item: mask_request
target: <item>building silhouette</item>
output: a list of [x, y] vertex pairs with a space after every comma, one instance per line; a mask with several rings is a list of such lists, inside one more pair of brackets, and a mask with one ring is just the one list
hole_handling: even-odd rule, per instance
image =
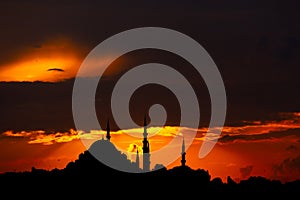
[[185, 142], [183, 137], [182, 146], [182, 151], [181, 155], [182, 157], [181, 162], [181, 166], [185, 166], [186, 165], [186, 161], [185, 156], [186, 155], [185, 148]]
[[147, 131], [147, 126], [146, 115], [144, 118], [144, 130], [143, 137], [144, 135], [143, 144], [143, 148], [142, 146], [143, 152], [143, 171], [146, 172], [150, 171], [150, 152], [149, 141], [147, 139], [148, 134]]
[[112, 168], [117, 169], [128, 172], [137, 172], [141, 171], [141, 170], [138, 165], [134, 162], [127, 158], [127, 155], [118, 150], [114, 144], [110, 141], [111, 137], [110, 132], [110, 124], [108, 120], [107, 122], [107, 127], [106, 138], [102, 137], [102, 139], [100, 139], [94, 142], [89, 148], [89, 152], [97, 159], [107, 166]]
[[111, 136], [110, 135], [110, 128], [109, 119], [107, 122], [107, 132], [106, 136], [107, 140], [110, 140]]
[[135, 163], [137, 167], [138, 169], [140, 164], [139, 158], [139, 155], [138, 148], [136, 154], [136, 159]]
[[[150, 168], [151, 161], [150, 158], [151, 157], [150, 150], [150, 145], [148, 140], [147, 123], [146, 117], [144, 117], [143, 131], [142, 150], [142, 163], [140, 163], [140, 153], [137, 147], [136, 151], [136, 155], [135, 160], [132, 160], [127, 157], [127, 155], [118, 150], [115, 145], [111, 141], [110, 126], [109, 119], [107, 122], [106, 133], [106, 137], [102, 136], [102, 139], [100, 139], [95, 142], [90, 146], [89, 150], [92, 155], [100, 161], [110, 167], [121, 170], [129, 172], [148, 172], [152, 171]], [[186, 162], [186, 154], [185, 141], [183, 137], [182, 141], [181, 162], [181, 167], [187, 167]], [[156, 165], [153, 170], [157, 169]], [[161, 166], [158, 163], [157, 166]]]

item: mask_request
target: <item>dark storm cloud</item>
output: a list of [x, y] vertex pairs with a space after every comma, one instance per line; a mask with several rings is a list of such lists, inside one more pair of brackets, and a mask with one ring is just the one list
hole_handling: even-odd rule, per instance
[[[248, 0], [244, 1], [232, 0], [226, 2], [219, 0], [213, 2], [193, 1], [179, 1], [168, 0], [164, 1], [132, 1], [128, 2], [118, 1], [61, 1], [58, 3], [51, 1], [6, 1], [2, 2], [0, 8], [1, 14], [0, 24], [2, 28], [1, 35], [1, 46], [7, 51], [1, 51], [1, 62], [11, 61], [24, 52], [24, 46], [41, 45], [45, 40], [64, 35], [72, 38], [74, 42], [82, 45], [84, 53], [107, 37], [129, 28], [145, 26], [161, 26], [178, 30], [189, 34], [209, 48], [212, 53], [223, 57], [226, 52], [223, 48], [228, 47], [232, 49], [228, 53], [235, 49], [232, 53], [246, 53], [253, 45], [254, 40], [270, 31], [285, 33], [285, 29], [281, 30], [282, 26], [290, 28], [289, 23], [292, 24], [298, 20], [294, 18], [289, 18], [290, 23], [283, 20], [292, 15], [296, 15], [293, 7], [298, 2], [285, 2], [286, 8], [281, 5], [280, 1], [254, 1]], [[218, 46], [218, 51], [214, 49]]]
[[0, 83], [0, 107], [1, 111], [0, 130], [2, 132], [9, 130], [17, 131], [30, 130], [44, 130], [48, 132], [55, 131], [67, 131], [74, 127], [72, 116], [72, 91], [73, 81], [71, 80], [57, 83], [29, 82], [4, 82]]
[[[299, 43], [299, 36], [300, 26], [298, 26], [300, 16], [299, 7], [299, 1], [293, 0], [288, 1], [270, 0], [265, 1], [241, 0], [191, 1], [168, 0], [164, 1], [95, 1], [91, 0], [83, 1], [32, 1], [1, 1], [0, 6], [0, 42], [2, 50], [0, 54], [0, 69], [8, 64], [12, 63], [25, 56], [33, 49], [42, 48], [44, 43], [58, 37], [67, 37], [76, 45], [81, 53], [82, 59], [98, 44], [109, 36], [131, 28], [150, 26], [156, 26], [174, 29], [189, 35], [200, 43], [209, 53], [217, 65], [224, 80], [228, 101], [227, 123], [232, 124], [244, 120], [267, 119], [271, 113], [275, 113], [283, 111], [291, 112], [300, 110], [299, 75], [300, 71]], [[0, 123], [2, 129], [20, 128], [27, 129], [42, 127], [51, 128], [64, 128], [68, 130], [73, 126], [71, 106], [72, 81], [50, 85], [43, 83], [22, 83], [0, 84], [1, 102], [0, 106], [2, 113]]]

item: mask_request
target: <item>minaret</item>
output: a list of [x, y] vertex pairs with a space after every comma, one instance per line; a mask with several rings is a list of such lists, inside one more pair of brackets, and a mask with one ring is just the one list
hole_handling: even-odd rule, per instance
[[110, 128], [109, 119], [107, 122], [107, 132], [106, 136], [107, 140], [110, 140], [111, 136], [110, 135]]
[[136, 158], [136, 162], [135, 162], [138, 170], [139, 168], [139, 153], [137, 148]]
[[147, 139], [148, 134], [147, 132], [147, 128], [146, 115], [144, 118], [144, 130], [143, 137], [144, 135], [143, 144], [143, 171], [147, 172], [150, 171], [150, 156], [149, 143]]
[[186, 161], [185, 158], [186, 153], [185, 150], [185, 144], [184, 139], [183, 137], [182, 146], [182, 154], [181, 152], [182, 157], [181, 162], [181, 166], [185, 166]]

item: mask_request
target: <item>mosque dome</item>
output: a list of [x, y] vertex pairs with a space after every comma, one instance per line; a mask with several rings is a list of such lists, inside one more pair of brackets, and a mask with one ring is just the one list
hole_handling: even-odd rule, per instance
[[109, 139], [110, 137], [106, 139], [103, 138], [94, 142], [91, 146], [90, 145], [89, 151], [95, 158], [104, 164], [110, 167], [115, 169], [120, 170], [127, 172], [136, 172], [140, 171], [139, 167], [137, 166], [135, 162], [133, 162], [127, 158], [127, 155], [122, 152], [116, 148], [116, 147]]

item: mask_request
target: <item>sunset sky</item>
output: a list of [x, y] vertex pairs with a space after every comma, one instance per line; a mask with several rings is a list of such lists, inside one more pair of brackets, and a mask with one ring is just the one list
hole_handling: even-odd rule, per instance
[[[249, 0], [181, 1], [176, 0], [156, 1], [63, 1], [32, 1], [1, 1], [0, 6], [0, 46], [0, 108], [1, 112], [0, 129], [0, 172], [29, 170], [33, 167], [50, 170], [56, 168], [62, 169], [71, 161], [88, 148], [81, 142], [82, 130], [76, 130], [72, 113], [72, 95], [74, 79], [84, 59], [94, 47], [110, 36], [129, 29], [140, 27], [162, 27], [176, 30], [191, 37], [204, 47], [216, 64], [224, 81], [227, 98], [227, 109], [225, 125], [218, 141], [211, 152], [203, 158], [199, 158], [198, 154], [205, 135], [211, 114], [210, 96], [201, 76], [196, 75], [190, 63], [175, 54], [163, 50], [145, 49], [130, 52], [116, 59], [103, 74], [95, 99], [95, 106], [100, 126], [105, 128], [108, 118], [111, 124], [112, 134], [111, 141], [131, 159], [135, 159], [135, 146], [141, 149], [142, 143], [143, 119], [152, 105], [158, 103], [164, 106], [167, 113], [166, 124], [162, 124], [160, 131], [156, 132], [159, 127], [148, 127], [150, 147], [151, 151], [159, 150], [174, 138], [184, 136], [188, 140], [191, 127], [181, 127], [179, 135], [180, 113], [179, 103], [172, 92], [166, 88], [155, 85], [146, 85], [138, 89], [133, 95], [129, 106], [131, 117], [138, 126], [121, 131], [114, 120], [110, 106], [112, 90], [120, 77], [135, 66], [147, 63], [161, 63], [172, 67], [185, 76], [193, 86], [198, 99], [201, 113], [197, 134], [187, 152], [187, 165], [194, 169], [202, 168], [208, 171], [212, 177], [221, 177], [225, 182], [228, 175], [237, 181], [253, 176], [263, 176], [285, 182], [300, 179], [300, 78], [300, 49], [299, 2], [295, 0], [281, 1], [274, 0], [258, 1]], [[178, 153], [180, 158], [166, 167], [170, 168], [180, 165], [181, 144], [170, 148], [170, 153]], [[94, 139], [101, 139], [106, 130], [90, 130], [86, 133]], [[139, 138], [130, 137], [126, 132], [141, 134]], [[79, 77], [89, 79], [94, 77]]]

